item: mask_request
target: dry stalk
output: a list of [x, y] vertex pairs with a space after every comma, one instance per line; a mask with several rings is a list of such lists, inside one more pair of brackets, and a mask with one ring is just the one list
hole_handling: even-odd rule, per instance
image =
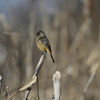
[[88, 80], [88, 82], [87, 82], [83, 91], [84, 96], [85, 95], [87, 91], [93, 80], [96, 74], [97, 70], [99, 67], [99, 62], [95, 64], [94, 64], [91, 69], [92, 70], [90, 78]]
[[54, 92], [54, 100], [61, 100], [61, 73], [59, 71], [55, 71], [57, 72], [53, 75], [53, 80]]
[[[40, 57], [40, 59], [36, 67], [35, 72], [31, 80], [27, 82], [25, 85], [22, 86], [22, 87], [17, 90], [11, 95], [7, 98], [5, 100], [8, 100], [11, 99], [15, 95], [20, 92], [24, 90], [26, 90], [25, 96], [24, 96], [23, 100], [27, 100], [31, 90], [31, 91], [32, 87], [34, 84], [36, 82], [37, 76], [42, 66], [42, 65], [45, 59], [45, 56], [46, 56], [46, 52], [42, 53], [41, 57]], [[26, 89], [27, 89], [27, 90]]]
[[1, 95], [2, 83], [2, 75], [0, 75], [0, 98], [1, 100]]

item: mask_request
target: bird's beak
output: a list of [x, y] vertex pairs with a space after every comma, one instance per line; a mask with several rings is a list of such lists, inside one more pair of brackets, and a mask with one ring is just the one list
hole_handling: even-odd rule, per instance
[[35, 33], [36, 35], [38, 34], [36, 33]]
[[36, 34], [38, 37], [39, 33], [38, 32], [34, 34]]

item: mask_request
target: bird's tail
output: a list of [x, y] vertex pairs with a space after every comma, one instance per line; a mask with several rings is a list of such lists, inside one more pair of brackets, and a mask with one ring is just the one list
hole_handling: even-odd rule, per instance
[[46, 49], [50, 55], [52, 59], [53, 63], [55, 63], [55, 61], [50, 50], [48, 49]]
[[52, 53], [50, 53], [50, 55], [52, 59], [53, 63], [55, 63], [55, 61], [52, 55]]

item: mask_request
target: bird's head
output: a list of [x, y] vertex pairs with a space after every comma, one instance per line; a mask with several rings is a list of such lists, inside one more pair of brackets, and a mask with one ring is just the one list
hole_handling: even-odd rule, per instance
[[35, 34], [38, 36], [45, 36], [44, 32], [42, 31], [40, 31]]

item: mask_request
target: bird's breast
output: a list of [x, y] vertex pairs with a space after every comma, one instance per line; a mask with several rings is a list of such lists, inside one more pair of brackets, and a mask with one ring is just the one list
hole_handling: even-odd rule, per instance
[[46, 51], [46, 48], [42, 43], [38, 42], [37, 45], [38, 48], [42, 51]]

